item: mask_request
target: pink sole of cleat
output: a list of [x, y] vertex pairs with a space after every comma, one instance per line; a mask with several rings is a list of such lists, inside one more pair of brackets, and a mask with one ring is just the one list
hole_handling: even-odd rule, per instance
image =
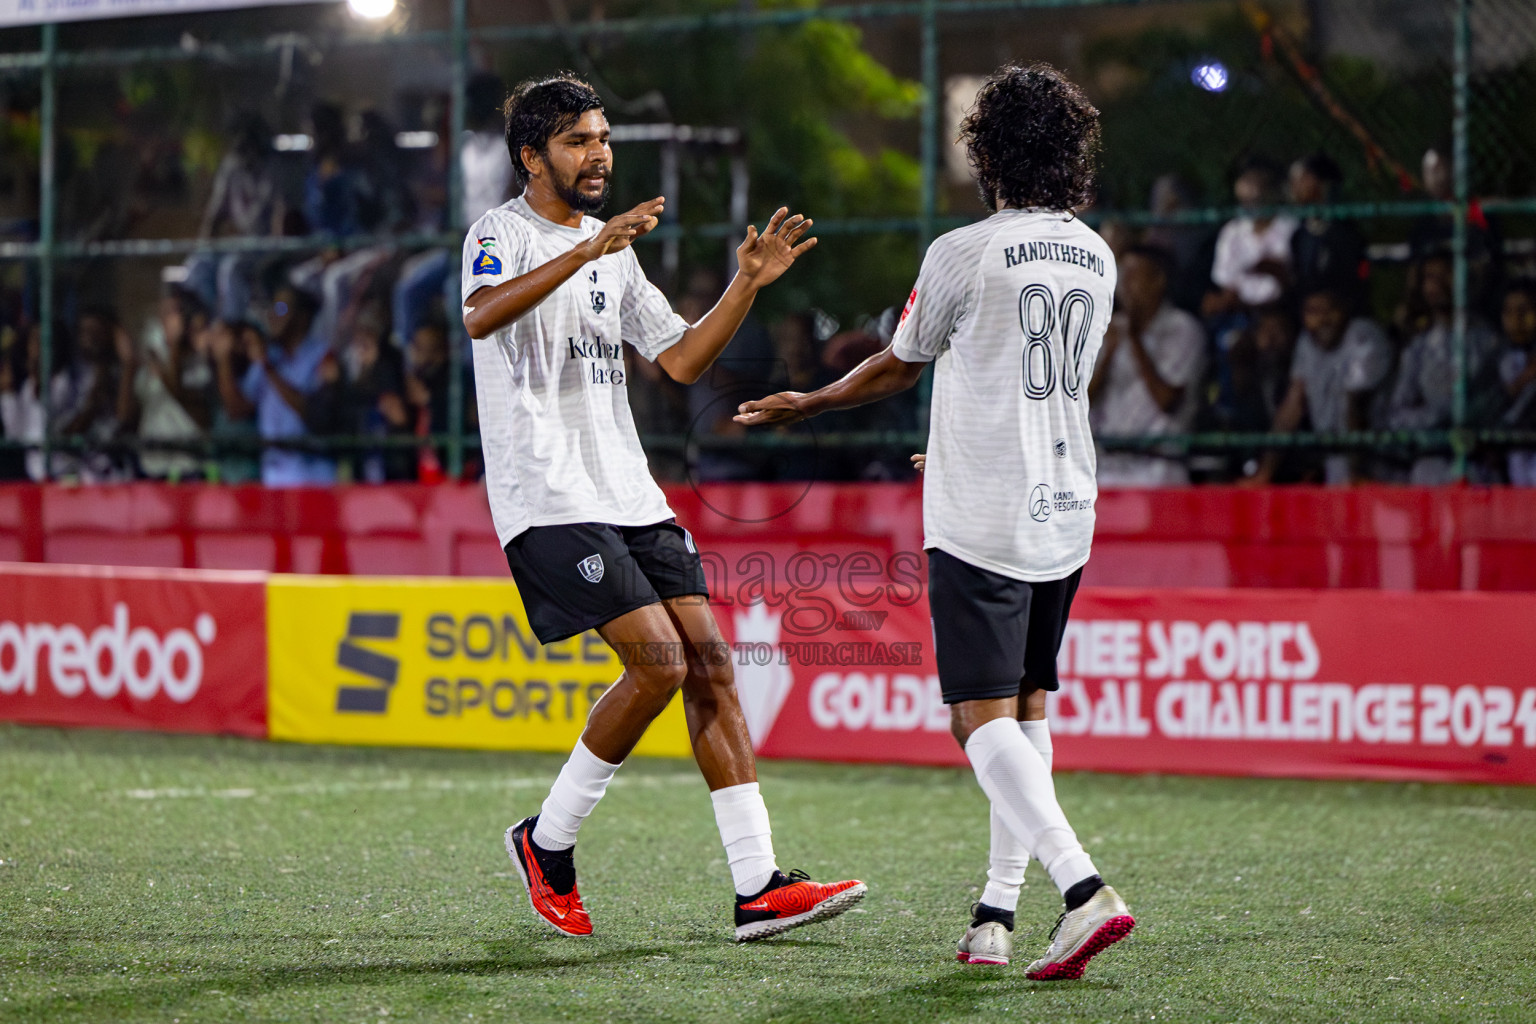
[[1109, 919], [1073, 954], [1063, 961], [1049, 965], [1037, 972], [1026, 973], [1027, 979], [1044, 981], [1059, 980], [1073, 980], [1081, 978], [1088, 963], [1099, 953], [1127, 936], [1135, 926], [1134, 918], [1124, 915]]

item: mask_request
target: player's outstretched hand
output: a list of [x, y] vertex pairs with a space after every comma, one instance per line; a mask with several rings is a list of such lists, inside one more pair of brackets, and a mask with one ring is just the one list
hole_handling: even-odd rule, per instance
[[911, 456], [910, 460], [916, 470], [920, 473], [924, 472], [926, 463], [926, 453], [918, 453]]
[[774, 214], [760, 235], [754, 225], [749, 225], [746, 238], [737, 250], [739, 273], [755, 287], [763, 287], [780, 277], [798, 258], [816, 245], [817, 239], [813, 237], [801, 239], [814, 222], [799, 214], [791, 215], [787, 207], [781, 207]]
[[780, 425], [794, 423], [806, 418], [801, 406], [801, 400], [806, 396], [799, 392], [781, 392], [763, 399], [741, 403], [738, 408], [738, 414], [733, 418], [735, 422], [750, 426]]
[[599, 233], [584, 243], [588, 259], [595, 259], [606, 254], [620, 251], [656, 227], [665, 204], [665, 197], [658, 197], [608, 220]]

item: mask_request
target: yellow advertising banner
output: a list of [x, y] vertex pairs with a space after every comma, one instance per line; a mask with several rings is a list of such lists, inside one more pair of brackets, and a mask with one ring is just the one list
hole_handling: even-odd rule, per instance
[[[622, 670], [616, 655], [594, 631], [548, 646], [537, 643], [512, 581], [460, 579], [273, 576], [267, 582], [268, 710], [270, 738], [293, 741], [566, 752], [574, 746], [592, 707]], [[690, 749], [681, 701], [676, 698], [649, 728], [635, 753], [660, 756], [689, 756]]]

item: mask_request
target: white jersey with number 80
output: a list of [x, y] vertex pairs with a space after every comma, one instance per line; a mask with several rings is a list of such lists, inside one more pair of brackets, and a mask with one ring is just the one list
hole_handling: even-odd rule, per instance
[[1116, 273], [1112, 252], [1096, 232], [1071, 215], [1037, 210], [1004, 210], [981, 222], [946, 234], [931, 244], [893, 342], [893, 354], [907, 362], [936, 361], [924, 485], [925, 546], [1011, 578], [1033, 582], [1064, 578], [1086, 562], [1091, 547], [1097, 491], [1095, 454], [1088, 423], [1088, 383], [1112, 313]]

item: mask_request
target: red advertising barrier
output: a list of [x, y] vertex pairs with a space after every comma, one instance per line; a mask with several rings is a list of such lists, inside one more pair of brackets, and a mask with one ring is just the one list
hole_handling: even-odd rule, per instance
[[[1536, 784], [1536, 595], [1087, 589], [1078, 596], [1059, 661], [1063, 688], [1049, 699], [1058, 766], [1062, 769]], [[780, 597], [778, 604], [718, 605], [717, 614], [734, 645], [738, 686], [759, 753], [767, 757], [964, 765], [964, 756], [950, 734], [934, 667], [926, 601], [906, 602], [906, 592], [883, 594], [865, 605], [828, 589]]]
[[[1158, 587], [1177, 580], [1182, 586], [1227, 588], [1536, 591], [1536, 488], [1282, 487], [1104, 491], [1098, 500], [1095, 551], [1084, 580], [1094, 586]], [[21, 484], [0, 486], [0, 561], [11, 561], [373, 575], [508, 576], [480, 484], [350, 486], [302, 489], [139, 483], [90, 487]], [[922, 544], [921, 484], [913, 483], [721, 483], [666, 486], [672, 506], [706, 552], [716, 551], [731, 565], [760, 550], [779, 560], [795, 551], [919, 552]]]
[[0, 572], [0, 718], [42, 724], [266, 736], [266, 671], [265, 578], [262, 574], [7, 565]]

